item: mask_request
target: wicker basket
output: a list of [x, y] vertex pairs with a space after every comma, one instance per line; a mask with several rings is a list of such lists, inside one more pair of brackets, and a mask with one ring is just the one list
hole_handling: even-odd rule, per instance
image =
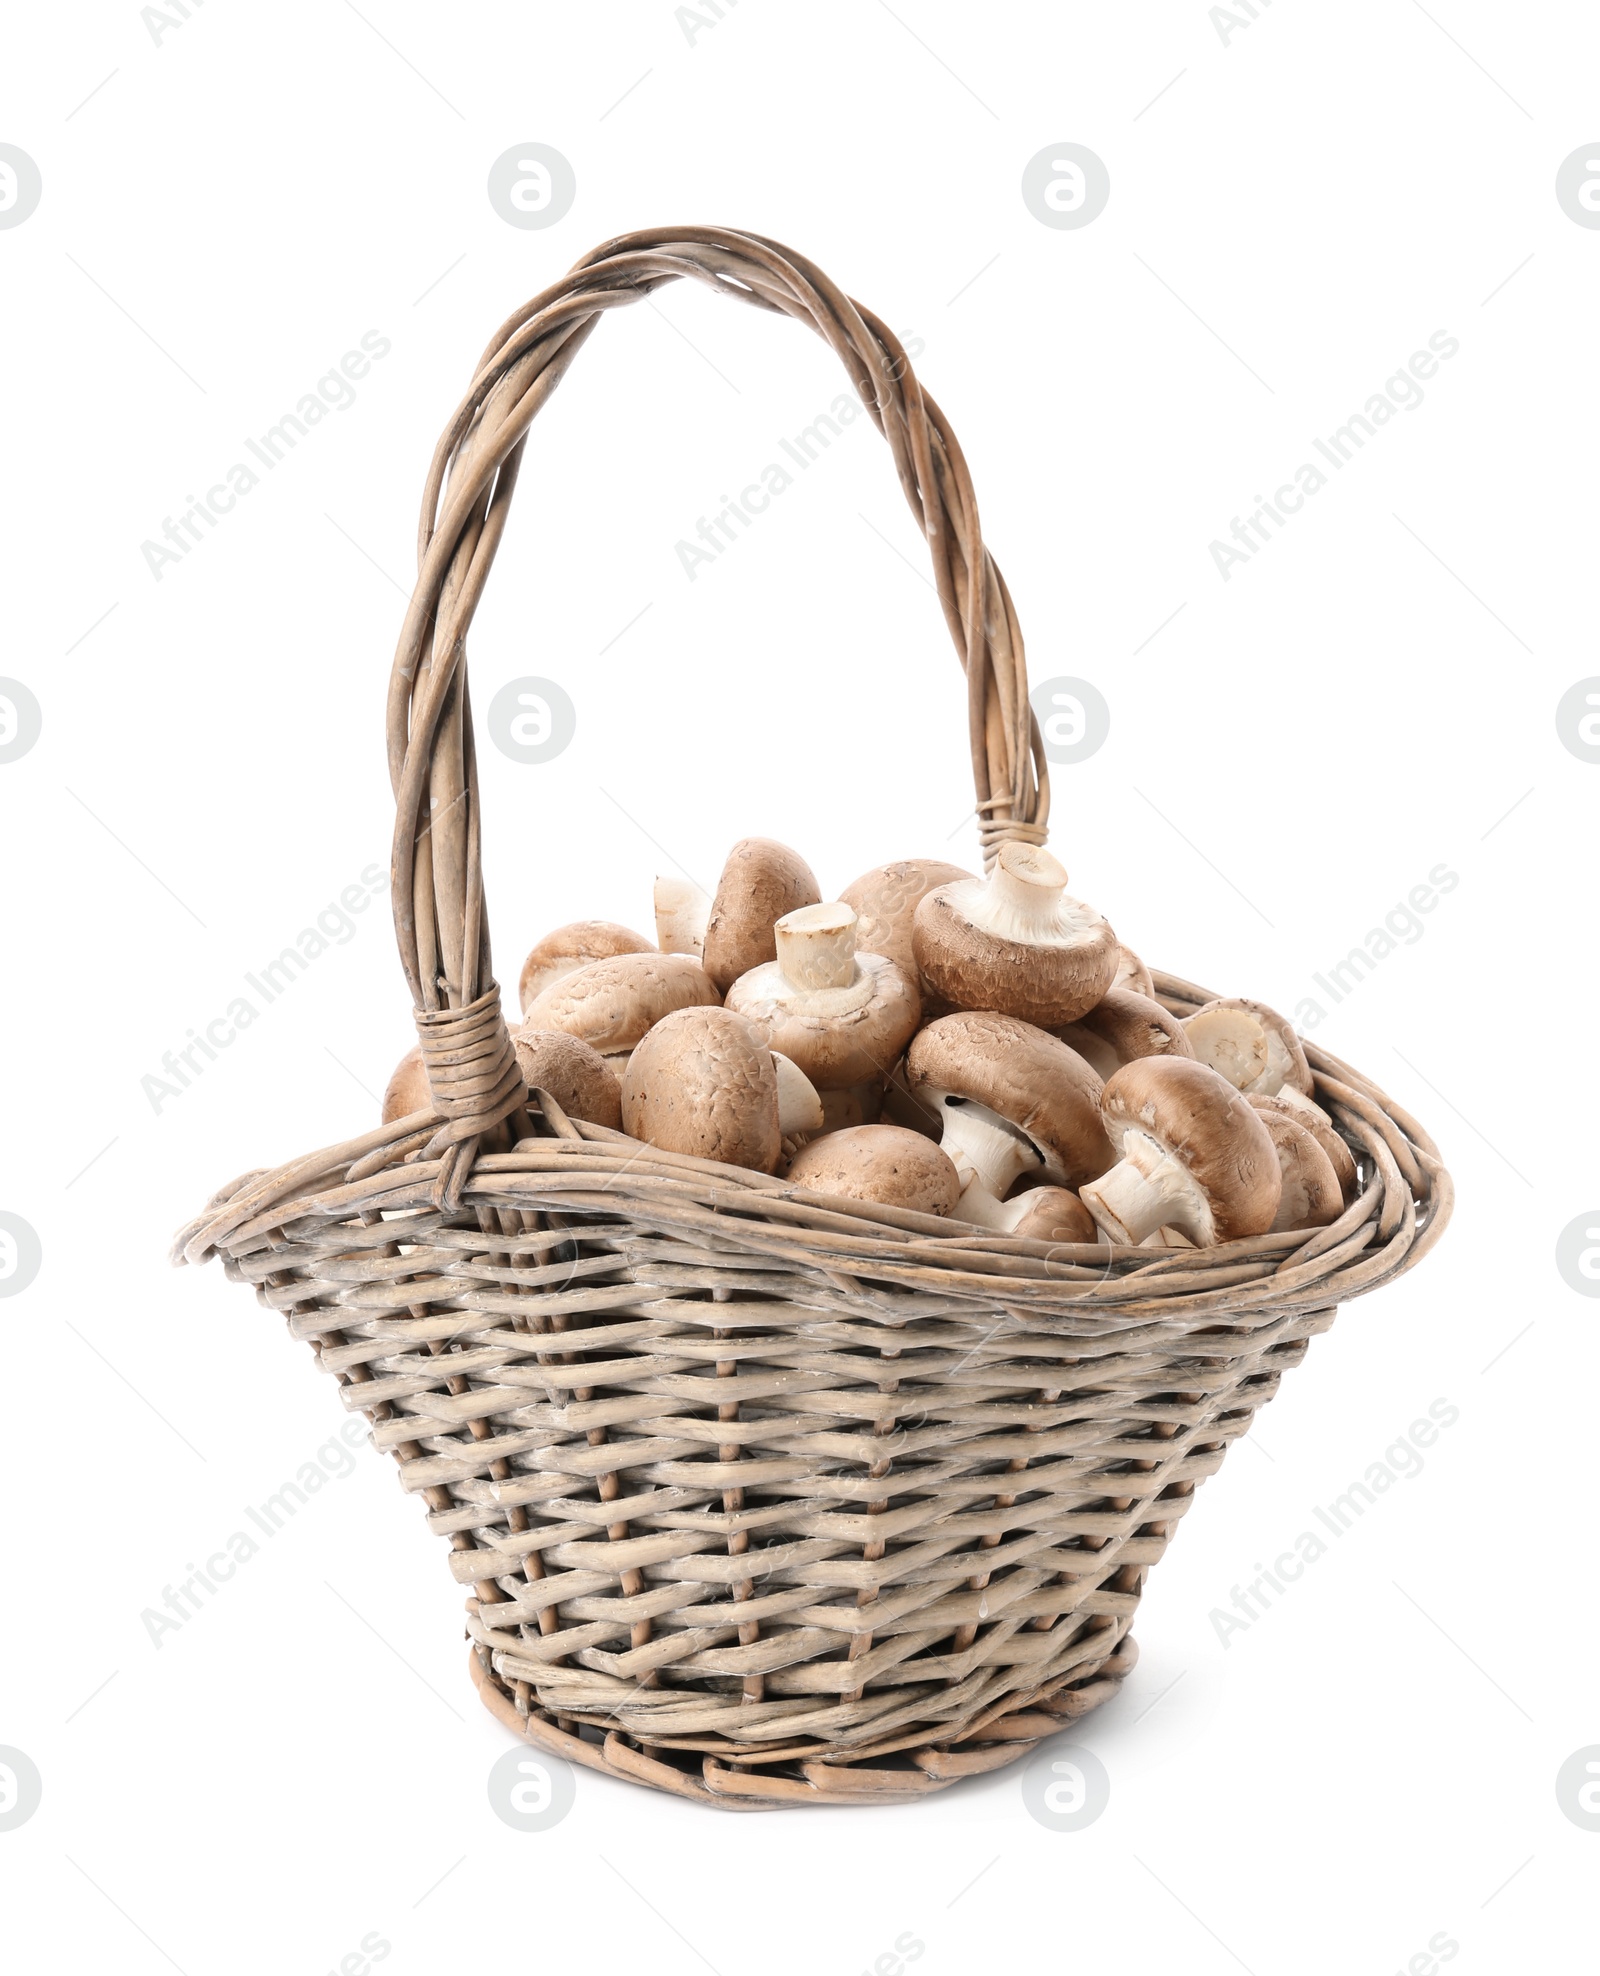
[[[1394, 1278], [1428, 1251], [1449, 1218], [1451, 1184], [1426, 1133], [1360, 1074], [1312, 1047], [1317, 1093], [1360, 1162], [1361, 1194], [1333, 1226], [1184, 1252], [1053, 1246], [813, 1193], [766, 1175], [669, 1154], [567, 1117], [521, 1083], [490, 962], [463, 642], [504, 525], [528, 426], [602, 316], [681, 276], [807, 324], [832, 346], [885, 440], [928, 543], [946, 619], [966, 673], [977, 807], [987, 860], [1006, 838], [1043, 842], [1049, 792], [1012, 601], [984, 543], [961, 449], [891, 332], [802, 257], [757, 236], [710, 228], [660, 228], [607, 242], [500, 328], [437, 449], [424, 496], [418, 582], [399, 643], [388, 700], [388, 753], [397, 802], [392, 905], [435, 1107], [225, 1187], [177, 1240], [182, 1260], [216, 1254], [312, 1347], [425, 1506], [468, 1598], [472, 1674], [484, 1702], [515, 1733], [576, 1763], [724, 1808], [903, 1802], [1012, 1761], [1113, 1693], [1135, 1660], [1129, 1630], [1145, 1577], [1206, 1478], [1344, 1299]], [[1179, 978], [1156, 975], [1157, 994], [1177, 1014], [1210, 997]]]

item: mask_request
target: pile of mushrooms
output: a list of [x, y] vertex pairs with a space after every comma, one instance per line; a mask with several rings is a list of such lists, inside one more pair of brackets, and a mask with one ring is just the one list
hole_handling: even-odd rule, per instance
[[[973, 1241], [998, 1235], [1049, 1243], [1205, 1247], [1266, 1232], [1318, 1229], [1334, 1221], [1359, 1190], [1353, 1151], [1318, 1104], [1303, 1049], [1288, 1020], [1259, 1002], [1220, 998], [1180, 1020], [1155, 1001], [1151, 973], [1094, 908], [1068, 896], [1066, 870], [1043, 848], [1007, 842], [984, 879], [937, 860], [908, 860], [872, 869], [827, 902], [804, 859], [774, 841], [749, 837], [733, 847], [713, 898], [680, 879], [655, 881], [655, 941], [607, 920], [562, 925], [532, 948], [520, 973], [521, 1023], [512, 1038], [525, 1079], [570, 1117], [675, 1153], [779, 1175], [797, 1189], [970, 1224]], [[430, 1103], [418, 1050], [398, 1066], [383, 1100], [386, 1122]]]

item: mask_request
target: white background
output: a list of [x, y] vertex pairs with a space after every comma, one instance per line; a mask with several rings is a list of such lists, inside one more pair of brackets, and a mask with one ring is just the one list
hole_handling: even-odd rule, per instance
[[[1556, 1770], [1600, 1734], [1594, 1672], [1595, 1309], [1557, 1275], [1556, 1236], [1594, 1203], [1590, 845], [1599, 771], [1560, 746], [1556, 702], [1593, 670], [1596, 234], [1558, 208], [1556, 167], [1595, 135], [1600, 25], [1582, 8], [1282, 0], [1225, 38], [1198, 0], [1109, 8], [742, 4], [691, 37], [668, 4], [205, 6], [156, 38], [134, 4], [81, 3], [12, 19], [0, 127], [42, 170], [40, 209], [0, 239], [4, 300], [6, 671], [39, 696], [43, 738], [0, 774], [10, 949], [1, 1204], [40, 1232], [44, 1269], [0, 1314], [10, 1394], [0, 1452], [6, 1609], [0, 1737], [39, 1765], [42, 1809], [0, 1840], [6, 1960], [19, 1970], [324, 1972], [378, 1934], [391, 1970], [869, 1971], [909, 1931], [923, 1971], [1054, 1967], [1387, 1976], [1445, 1935], [1460, 1971], [1579, 1966], [1600, 1839], [1561, 1815]], [[381, 713], [429, 452], [494, 326], [599, 240], [679, 219], [748, 227], [792, 244], [924, 349], [917, 370], [960, 434], [1040, 679], [1087, 677], [1111, 705], [1110, 741], [1057, 780], [1053, 841], [1081, 893], [1156, 965], [1287, 1009], [1442, 861], [1460, 885], [1316, 1030], [1434, 1130], [1461, 1188], [1456, 1225], [1424, 1268], [1345, 1312], [1202, 1496], [1143, 1601], [1137, 1674], [1081, 1732], [1113, 1780], [1107, 1813], [1078, 1835], [1044, 1830], [1005, 1771], [910, 1809], [721, 1817], [585, 1773], [564, 1824], [523, 1836], [493, 1817], [483, 1780], [507, 1739], [475, 1701], [444, 1551], [370, 1449], [159, 1648], [140, 1619], [344, 1422], [335, 1387], [221, 1269], [169, 1272], [166, 1237], [231, 1175], [358, 1132], [413, 1032], [382, 899], [188, 1089], [154, 1109], [141, 1082], [389, 846]], [[800, 847], [828, 890], [896, 855], [974, 857], [963, 686], [885, 450], [862, 419], [712, 567], [687, 580], [673, 547], [843, 388], [829, 353], [796, 327], [679, 286], [603, 324], [533, 434], [508, 537], [471, 643], [500, 979], [544, 929], [579, 914], [647, 926], [656, 870], [712, 878], [736, 836], [771, 833]], [[1460, 351], [1283, 532], [1224, 583], [1207, 549], [1441, 329]], [[157, 583], [140, 549], [372, 329], [393, 347], [336, 412]], [[1440, 1399], [1460, 1418], [1268, 1614], [1223, 1644], [1210, 1615]], [[481, 737], [491, 693], [529, 673], [562, 682], [578, 709], [576, 741], [547, 767], [515, 767]], [[1107, 161], [1111, 203], [1080, 232], [1041, 226], [1019, 196], [1025, 162], [1067, 139]], [[577, 200], [549, 231], [512, 229], [484, 194], [492, 160], [531, 140], [572, 160]]]

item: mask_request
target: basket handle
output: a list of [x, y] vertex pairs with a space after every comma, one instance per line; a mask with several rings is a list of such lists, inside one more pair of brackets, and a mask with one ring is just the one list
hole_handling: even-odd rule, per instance
[[480, 812], [464, 660], [466, 635], [503, 532], [529, 427], [605, 311], [636, 303], [670, 280], [693, 277], [723, 295], [806, 323], [832, 347], [891, 451], [904, 495], [924, 530], [947, 626], [967, 677], [972, 769], [985, 866], [1005, 840], [1043, 843], [1049, 804], [1048, 772], [1028, 696], [1022, 635], [1004, 578], [983, 544], [971, 481], [959, 444], [892, 332], [803, 257], [759, 235], [711, 227], [661, 227], [621, 236], [602, 244], [510, 317], [494, 335], [435, 452], [422, 499], [416, 586], [399, 640], [387, 700], [387, 748], [397, 810], [391, 872], [396, 933], [436, 1108], [446, 1116], [423, 1153], [444, 1158], [437, 1198], [456, 1208], [480, 1140], [522, 1108], [523, 1089], [493, 974], [481, 874]]

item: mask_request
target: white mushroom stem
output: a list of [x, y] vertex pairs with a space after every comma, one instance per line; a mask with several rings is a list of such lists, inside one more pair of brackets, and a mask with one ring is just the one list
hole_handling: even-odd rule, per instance
[[654, 882], [654, 910], [659, 949], [663, 952], [689, 954], [697, 958], [702, 957], [705, 932], [712, 902], [707, 894], [689, 879], [658, 876]]
[[1003, 1198], [1020, 1174], [1043, 1165], [1043, 1158], [1031, 1141], [983, 1105], [946, 1099], [942, 1109], [945, 1128], [940, 1145], [955, 1166], [964, 1187], [954, 1215], [982, 1226], [1005, 1229]]
[[1158, 1140], [1141, 1132], [1129, 1132], [1123, 1137], [1123, 1159], [1100, 1178], [1079, 1188], [1080, 1197], [1111, 1242], [1137, 1246], [1161, 1228], [1175, 1228], [1199, 1246], [1211, 1246], [1215, 1236], [1210, 1202], [1187, 1168]]
[[1002, 845], [992, 872], [962, 903], [974, 923], [998, 937], [1021, 943], [1050, 942], [1054, 936], [1068, 875], [1061, 863], [1043, 847], [1010, 842]]
[[846, 904], [834, 902], [799, 909], [778, 920], [774, 928], [777, 964], [784, 978], [795, 988], [810, 992], [851, 986], [858, 973], [856, 960], [857, 914]]
[[777, 1079], [780, 1134], [784, 1141], [800, 1142], [822, 1130], [825, 1121], [822, 1100], [812, 1083], [790, 1058], [774, 1050], [771, 1055]]

